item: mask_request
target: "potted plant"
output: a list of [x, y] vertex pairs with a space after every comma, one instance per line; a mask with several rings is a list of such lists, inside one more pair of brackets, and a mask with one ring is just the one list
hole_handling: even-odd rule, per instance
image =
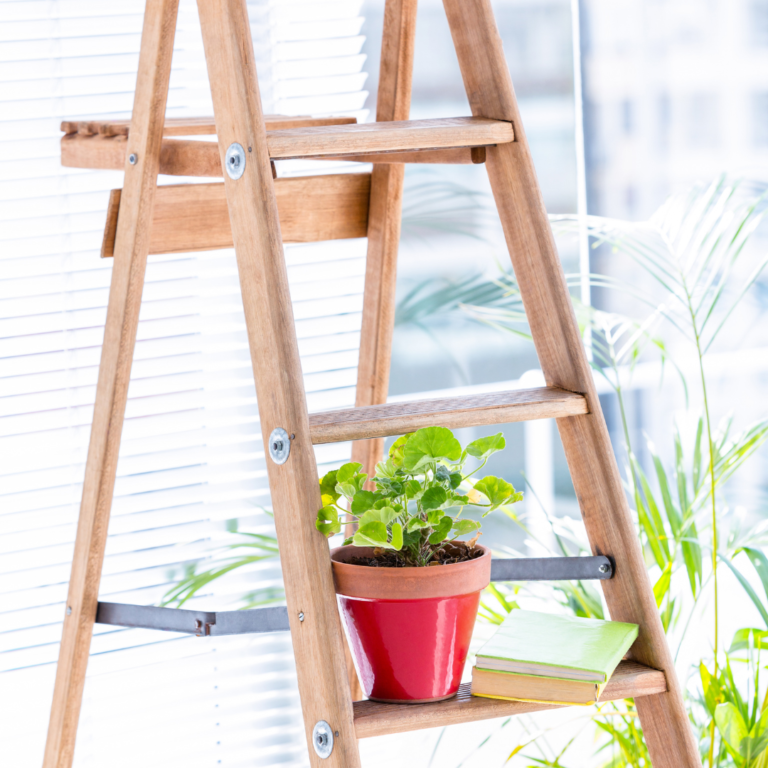
[[[331, 554], [336, 591], [365, 694], [371, 699], [384, 702], [413, 703], [442, 700], [457, 694], [479, 605], [480, 593], [490, 582], [491, 552], [477, 543], [481, 523], [460, 516], [467, 504], [484, 509], [483, 514], [523, 499], [510, 483], [495, 476], [473, 479], [492, 455], [506, 446], [502, 433], [471, 442], [464, 450], [447, 427], [427, 427], [401, 437], [392, 445], [387, 459], [377, 465], [371, 491], [364, 488], [367, 478], [358, 463], [348, 463], [320, 479], [323, 506], [318, 512], [316, 528], [328, 537], [341, 532], [344, 523], [357, 522], [358, 530]], [[480, 464], [468, 473], [464, 467], [471, 457]], [[472, 534], [470, 541], [459, 541], [459, 537]]]

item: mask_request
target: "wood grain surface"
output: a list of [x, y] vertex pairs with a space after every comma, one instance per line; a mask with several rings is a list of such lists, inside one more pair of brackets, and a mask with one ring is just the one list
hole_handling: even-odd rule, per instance
[[[121, 135], [113, 136], [71, 134], [63, 135], [60, 142], [62, 166], [95, 169], [122, 170], [125, 164], [126, 152], [126, 137]], [[222, 177], [223, 173], [219, 161], [219, 148], [216, 142], [199, 140], [165, 139], [161, 150], [160, 173], [166, 175], [207, 177]], [[418, 151], [316, 156], [322, 160], [339, 160], [389, 165], [414, 163], [443, 164], [476, 164], [485, 162], [485, 147], [461, 147], [445, 149], [426, 149]]]
[[587, 413], [587, 402], [582, 395], [555, 388], [545, 387], [447, 398], [393, 403], [311, 414], [309, 418], [313, 444], [318, 444], [399, 435], [429, 426], [443, 426], [452, 429], [475, 426], [507, 423], [546, 418], [563, 418]]
[[613, 557], [616, 564], [615, 576], [602, 584], [612, 620], [638, 623], [641, 634], [633, 647], [633, 659], [666, 672], [669, 691], [640, 699], [637, 705], [654, 768], [698, 768], [701, 763], [651, 586], [613, 452], [541, 194], [489, 0], [443, 0], [473, 116], [508, 120], [515, 125], [515, 142], [488, 149], [486, 165], [542, 370], [548, 385], [585, 393], [590, 414], [557, 420], [558, 426], [593, 553]]
[[[397, 262], [400, 238], [404, 167], [396, 165], [374, 166], [370, 204], [368, 246], [355, 405], [361, 407], [386, 403], [389, 383], [392, 341], [394, 327]], [[408, 120], [410, 110], [417, 7], [417, 0], [387, 0], [385, 7], [376, 119], [381, 122]], [[357, 442], [353, 446], [351, 460], [363, 464], [363, 470], [372, 477], [376, 466], [382, 455], [384, 442], [380, 437]], [[348, 526], [347, 536], [354, 531]]]
[[[65, 134], [77, 133], [83, 136], [101, 135], [106, 136], [128, 136], [131, 120], [92, 120], [62, 121], [60, 128]], [[298, 127], [308, 127], [351, 124], [356, 123], [356, 117], [327, 117], [264, 115], [266, 130], [286, 129]], [[163, 136], [216, 135], [216, 130], [214, 117], [182, 117], [180, 118], [165, 118]]]
[[138, 154], [139, 162], [135, 165], [126, 165], [122, 212], [117, 228], [115, 254], [87, 461], [54, 691], [43, 768], [70, 768], [74, 757], [75, 741], [97, 604], [122, 429], [143, 288], [158, 169], [178, 5], [178, 0], [148, 0], [144, 17], [129, 150]]
[[[312, 523], [320, 504], [317, 468], [310, 434], [303, 381], [264, 122], [262, 112], [246, 0], [199, 0], [198, 7], [223, 165], [226, 147], [235, 141], [250, 149], [243, 175], [237, 181], [226, 176], [225, 180], [264, 444], [274, 428], [284, 428], [292, 438], [289, 459], [281, 466], [267, 458], [267, 463], [275, 525], [281, 553], [281, 562], [310, 764], [316, 768], [359, 768], [360, 762], [355, 732], [342, 630], [333, 583], [328, 544]], [[319, 759], [312, 745], [312, 729], [319, 720], [327, 721], [336, 734], [333, 751], [326, 760]]]
[[[283, 243], [311, 242], [366, 237], [371, 173], [356, 173], [277, 179], [275, 186]], [[161, 186], [157, 188], [154, 215], [151, 227], [150, 254], [179, 253], [233, 247], [233, 240], [224, 184], [193, 184]], [[101, 254], [104, 259], [112, 256], [120, 203], [120, 190], [111, 190]]]
[[369, 152], [399, 152], [424, 149], [483, 146], [513, 142], [514, 132], [510, 123], [491, 119], [466, 117], [409, 121], [377, 122], [334, 127], [320, 127], [270, 131], [267, 138], [271, 159], [308, 158], [330, 155], [339, 156]]
[[[499, 700], [471, 696], [469, 682], [461, 686], [456, 697], [443, 702], [405, 705], [387, 704], [369, 701], [356, 702], [354, 706], [355, 727], [359, 739], [421, 729], [446, 726], [481, 720], [513, 716], [539, 711], [563, 708], [559, 705]], [[634, 697], [638, 699], [666, 691], [666, 681], [664, 673], [630, 661], [622, 661], [605, 687], [600, 698], [602, 702]]]

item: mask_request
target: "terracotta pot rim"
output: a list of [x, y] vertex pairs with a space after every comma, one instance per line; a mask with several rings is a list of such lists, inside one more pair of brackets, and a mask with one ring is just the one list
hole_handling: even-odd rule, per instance
[[469, 561], [433, 567], [377, 568], [346, 563], [341, 558], [355, 554], [370, 554], [373, 548], [348, 545], [332, 549], [331, 554], [333, 574], [337, 594], [353, 598], [380, 600], [418, 600], [453, 597], [480, 591], [490, 583], [491, 551], [484, 547], [478, 547], [484, 552], [481, 556]]

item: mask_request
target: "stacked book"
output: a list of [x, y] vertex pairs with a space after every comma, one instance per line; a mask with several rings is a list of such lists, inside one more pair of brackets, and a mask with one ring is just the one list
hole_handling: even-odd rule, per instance
[[513, 610], [494, 635], [478, 652], [473, 673], [471, 691], [473, 695], [493, 698], [573, 705], [587, 705], [595, 703], [614, 670], [638, 635], [638, 625], [542, 613], [524, 610]]

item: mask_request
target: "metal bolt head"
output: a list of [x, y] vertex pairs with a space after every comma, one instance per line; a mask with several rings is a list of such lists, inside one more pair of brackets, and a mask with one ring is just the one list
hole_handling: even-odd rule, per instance
[[277, 428], [271, 432], [269, 439], [269, 444], [268, 448], [270, 456], [275, 463], [280, 465], [286, 462], [290, 453], [290, 438], [285, 429]]
[[299, 612], [298, 617], [300, 622], [303, 622], [305, 617], [305, 616], [304, 612]]
[[130, 165], [136, 165], [138, 161], [138, 155], [135, 153], [131, 153], [129, 156], [128, 160]]
[[603, 563], [598, 568], [599, 572], [602, 573], [606, 573], [609, 571], [609, 567], [607, 564]]
[[72, 610], [71, 606], [67, 606], [66, 611], [66, 615], [68, 615], [68, 616], [72, 614]]
[[228, 176], [234, 180], [238, 179], [244, 174], [246, 163], [246, 155], [243, 147], [238, 143], [233, 143], [228, 147], [225, 157], [225, 165]]
[[329, 724], [326, 721], [322, 720], [316, 723], [313, 729], [312, 740], [316, 754], [322, 759], [328, 758], [331, 754], [333, 750], [334, 740], [334, 734]]

